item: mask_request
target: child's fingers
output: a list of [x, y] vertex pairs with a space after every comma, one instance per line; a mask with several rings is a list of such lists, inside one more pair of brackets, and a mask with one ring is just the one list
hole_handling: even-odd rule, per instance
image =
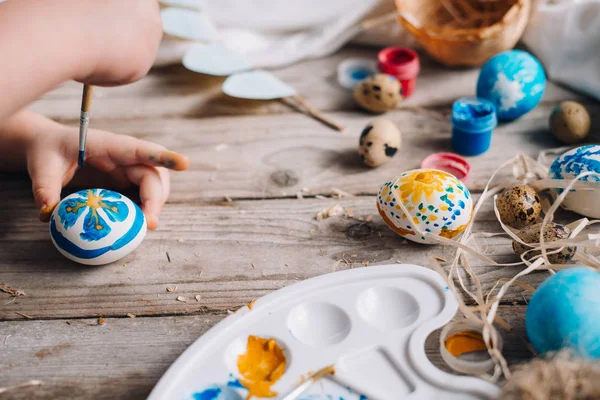
[[48, 154], [41, 154], [36, 157], [31, 157], [28, 162], [28, 170], [32, 183], [32, 188], [35, 201], [40, 211], [40, 220], [44, 222], [48, 222], [53, 210], [60, 200], [60, 196], [63, 184], [64, 172], [65, 174], [63, 160], [57, 154], [48, 152]]
[[100, 143], [94, 144], [93, 148], [96, 149], [90, 155], [90, 157], [101, 156], [107, 156], [115, 166], [121, 165], [125, 166], [141, 164], [157, 167], [165, 167], [165, 168], [179, 171], [187, 169], [190, 163], [187, 157], [178, 153], [171, 151], [160, 145], [128, 136], [112, 134], [107, 138], [107, 132], [99, 132], [95, 135], [92, 130], [90, 138], [95, 137]]
[[128, 179], [134, 184], [139, 186], [142, 209], [146, 215], [148, 228], [153, 231], [158, 225], [158, 217], [166, 200], [165, 190], [168, 190], [169, 181], [168, 175], [161, 174], [157, 168], [141, 165], [136, 165], [125, 168], [125, 173]]

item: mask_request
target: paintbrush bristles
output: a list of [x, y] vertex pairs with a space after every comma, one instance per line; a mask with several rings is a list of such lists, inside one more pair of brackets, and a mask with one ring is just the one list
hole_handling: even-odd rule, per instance
[[88, 112], [91, 106], [91, 102], [93, 90], [93, 86], [89, 85], [85, 84], [87, 85], [84, 85], [82, 98], [81, 111], [86, 112]]

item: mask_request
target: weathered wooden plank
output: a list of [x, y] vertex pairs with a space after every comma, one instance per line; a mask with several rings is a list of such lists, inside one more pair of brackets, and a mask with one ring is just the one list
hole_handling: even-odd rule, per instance
[[[100, 315], [111, 316], [193, 313], [203, 309], [234, 309], [252, 300], [296, 281], [338, 270], [361, 266], [365, 261], [370, 264], [407, 263], [425, 265], [432, 256], [451, 257], [453, 248], [438, 246], [425, 246], [406, 241], [392, 232], [377, 214], [374, 197], [364, 196], [340, 200], [326, 199], [243, 201], [218, 204], [170, 204], [162, 215], [160, 229], [149, 234], [138, 250], [119, 262], [101, 267], [85, 267], [69, 262], [54, 249], [49, 239], [46, 226], [36, 221], [36, 211], [23, 198], [22, 191], [5, 193], [0, 214], [4, 229], [0, 233], [0, 273], [5, 284], [25, 292], [26, 296], [11, 300], [9, 295], [0, 293], [0, 319], [22, 319], [18, 312], [37, 318], [83, 317]], [[485, 251], [500, 262], [516, 261], [508, 238], [494, 237], [481, 243]], [[512, 277], [520, 268], [496, 268], [481, 266], [476, 269], [486, 291], [501, 278]], [[314, 216], [320, 211], [336, 203], [354, 210], [354, 218], [338, 217], [317, 221]], [[496, 232], [500, 229], [489, 204], [478, 217], [476, 230]], [[521, 301], [530, 294], [517, 287], [509, 291], [505, 301]], [[548, 274], [540, 272], [523, 279], [534, 286], [540, 283]], [[178, 295], [187, 298], [188, 302], [177, 301]], [[175, 286], [177, 291], [167, 292], [166, 288]], [[370, 222], [358, 220], [370, 215]], [[198, 302], [193, 298], [199, 294], [203, 297]]]
[[[293, 196], [304, 188], [310, 188], [313, 194], [330, 194], [332, 186], [351, 193], [375, 194], [383, 183], [405, 170], [419, 167], [422, 160], [431, 153], [451, 150], [451, 129], [448, 107], [437, 109], [409, 109], [396, 111], [383, 117], [395, 122], [402, 132], [403, 142], [398, 154], [388, 163], [375, 169], [362, 165], [357, 154], [358, 138], [363, 128], [375, 117], [357, 113], [337, 113], [331, 114], [349, 127], [345, 134], [334, 132], [303, 116], [291, 114], [284, 117], [275, 115], [231, 117], [204, 119], [182, 119], [95, 121], [94, 126], [155, 141], [188, 155], [193, 163], [188, 171], [172, 174], [172, 201], [222, 200], [225, 195], [234, 198], [264, 198]], [[520, 152], [534, 156], [541, 150], [561, 146], [548, 131], [548, 118], [554, 104], [544, 104], [516, 122], [501, 125], [494, 133], [490, 150], [481, 156], [468, 158], [472, 168], [471, 177], [465, 182], [471, 190], [481, 190], [494, 170], [510, 157]], [[600, 127], [600, 104], [588, 104], [595, 116]]]
[[[211, 77], [193, 73], [180, 66], [154, 70], [145, 78], [133, 84], [121, 87], [95, 89], [92, 112], [93, 122], [99, 119], [161, 118], [176, 117], [212, 117], [222, 115], [237, 115], [279, 113], [292, 113], [290, 109], [278, 102], [243, 101], [225, 96], [220, 88], [224, 78]], [[293, 86], [317, 108], [323, 111], [356, 110], [351, 94], [337, 84], [337, 65], [343, 60], [350, 57], [368, 57], [376, 60], [377, 48], [349, 47], [329, 57], [304, 62], [272, 72], [287, 83]], [[422, 68], [415, 94], [402, 103], [400, 107], [417, 107], [449, 105], [458, 97], [474, 95], [479, 70], [475, 68], [463, 69], [451, 69], [441, 66], [426, 56], [422, 56]], [[81, 84], [70, 82], [49, 93], [33, 105], [32, 109], [56, 119], [78, 121], [78, 112], [81, 95]], [[550, 102], [580, 97], [549, 82], [544, 101]]]
[[[104, 325], [99, 326], [96, 319], [0, 322], [0, 345], [3, 361], [0, 365], [0, 387], [16, 385], [31, 379], [42, 380], [43, 386], [15, 389], [0, 396], [3, 399], [54, 399], [58, 398], [81, 399], [144, 399], [169, 365], [198, 337], [225, 316], [208, 314], [189, 316], [145, 318], [107, 318]], [[505, 355], [511, 364], [528, 359], [530, 354], [526, 346], [526, 337], [523, 326], [524, 306], [501, 306], [498, 313], [509, 322], [513, 329], [509, 332], [503, 332], [505, 347]], [[431, 361], [440, 368], [448, 370], [439, 354], [439, 332], [435, 332], [426, 341], [426, 352]]]

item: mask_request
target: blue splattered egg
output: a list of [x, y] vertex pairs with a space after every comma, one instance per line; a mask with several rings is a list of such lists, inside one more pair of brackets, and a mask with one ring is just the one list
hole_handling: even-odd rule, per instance
[[[586, 172], [594, 172], [600, 174], [600, 145], [586, 145], [568, 151], [557, 158], [552, 164], [550, 168], [549, 175], [550, 179], [574, 179], [580, 174]], [[593, 218], [600, 218], [600, 189], [596, 188], [585, 188], [581, 189], [574, 189], [567, 195], [562, 204], [563, 207], [585, 216]], [[600, 182], [600, 178], [593, 175], [582, 177], [579, 181], [588, 182]], [[559, 193], [563, 190], [557, 189]]]
[[581, 267], [560, 271], [543, 282], [534, 293], [528, 305], [526, 313], [526, 331], [530, 341], [537, 352], [544, 353], [569, 347], [582, 357], [600, 358], [600, 289], [600, 273], [590, 268]]
[[486, 62], [480, 72], [477, 84], [477, 97], [484, 98], [495, 104], [498, 119], [508, 121], [518, 118], [535, 108], [542, 98], [546, 85], [546, 77], [541, 63], [533, 56], [525, 51], [517, 50], [512, 50], [498, 54]]
[[129, 254], [141, 243], [146, 233], [146, 221], [142, 210], [128, 198], [113, 191], [101, 189], [89, 189], [74, 193], [66, 197], [57, 205], [50, 219], [50, 235], [55, 246], [64, 256], [78, 263], [89, 265], [99, 265], [113, 262]]
[[[461, 234], [470, 222], [473, 210], [472, 199], [468, 190], [462, 182], [448, 172], [432, 169], [418, 169], [405, 172], [395, 179], [385, 183], [381, 188], [377, 200], [377, 206], [379, 213], [387, 225], [398, 234], [410, 240], [420, 243], [437, 244], [435, 237], [427, 237], [418, 233], [417, 226], [420, 231], [451, 239], [455, 238]], [[405, 213], [400, 204], [405, 208]]]

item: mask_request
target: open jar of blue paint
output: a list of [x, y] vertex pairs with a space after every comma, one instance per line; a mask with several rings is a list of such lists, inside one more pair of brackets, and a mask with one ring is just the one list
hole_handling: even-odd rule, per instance
[[493, 129], [497, 126], [498, 122], [495, 107], [493, 103], [485, 99], [473, 97], [464, 97], [455, 101], [452, 107], [452, 146], [455, 152], [463, 155], [472, 156], [478, 155], [487, 151], [490, 146]]

